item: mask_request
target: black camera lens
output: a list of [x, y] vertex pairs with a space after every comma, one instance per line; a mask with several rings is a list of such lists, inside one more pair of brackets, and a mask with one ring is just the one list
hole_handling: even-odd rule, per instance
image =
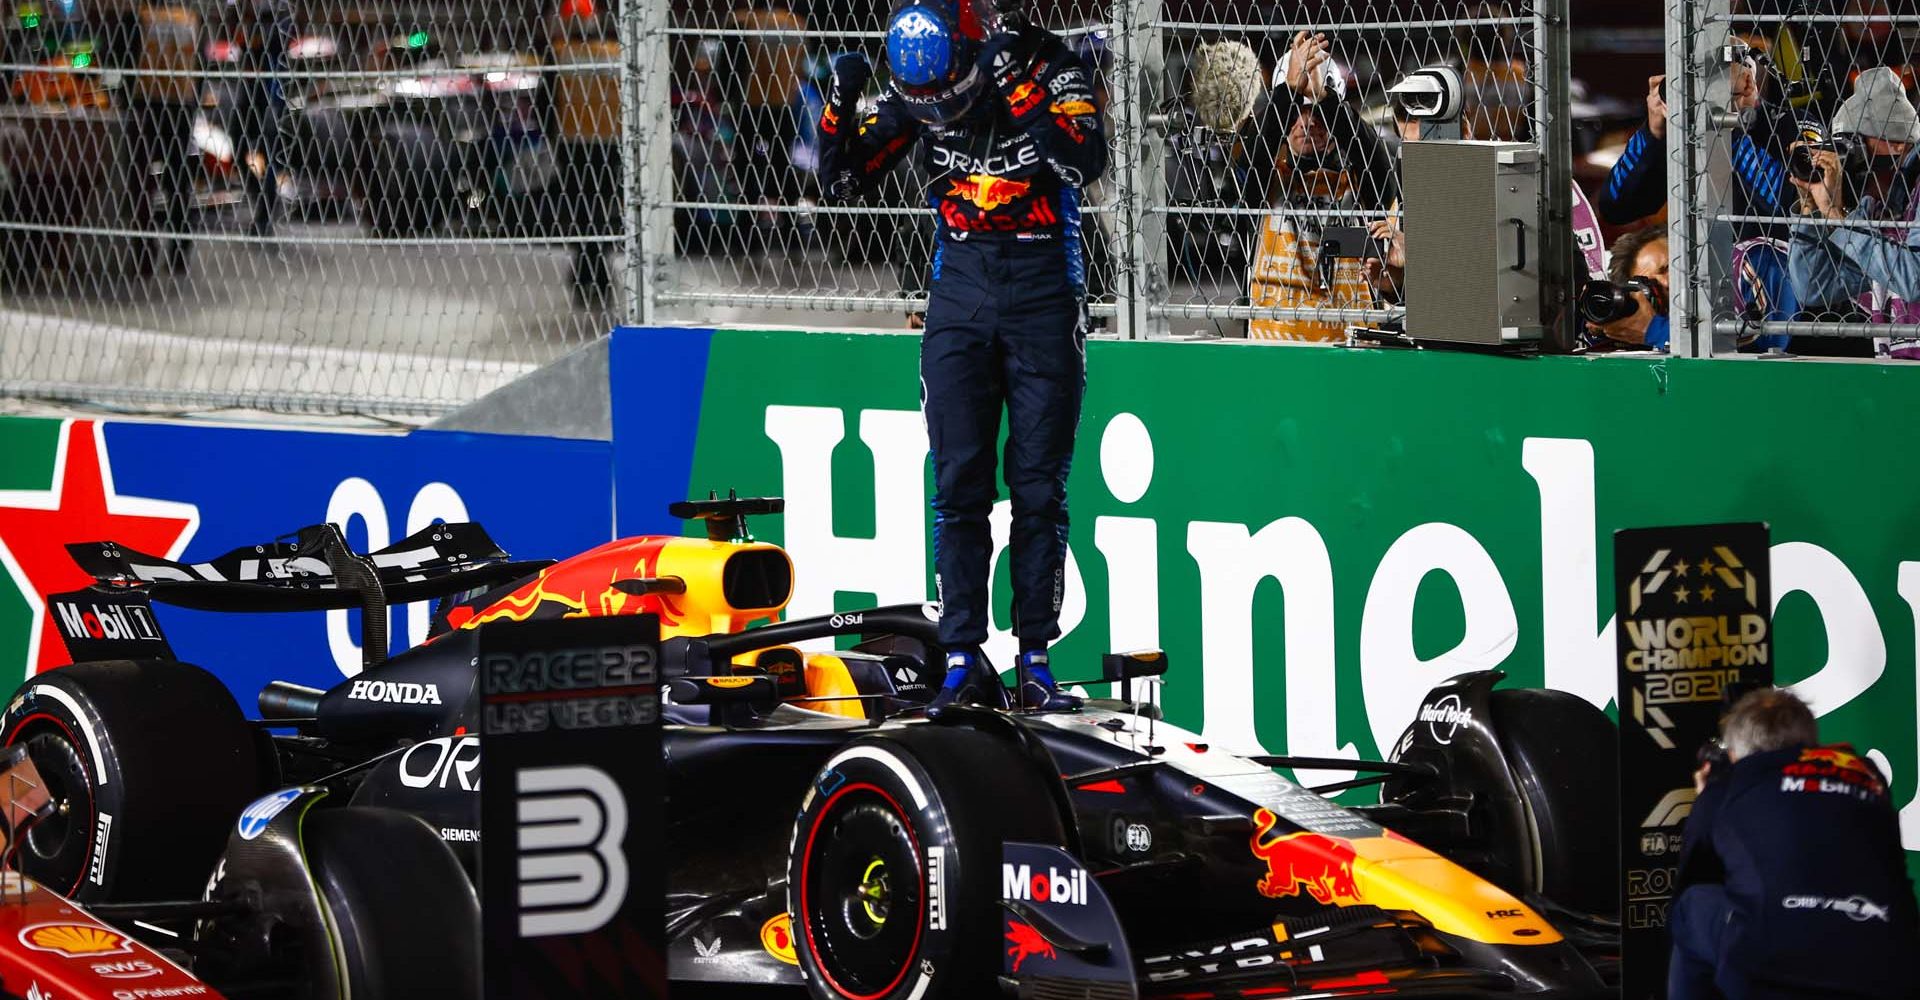
[[1581, 319], [1590, 325], [1603, 326], [1634, 315], [1638, 308], [1630, 293], [1630, 289], [1606, 280], [1588, 281], [1580, 290], [1576, 300]]
[[1820, 183], [1824, 178], [1824, 170], [1815, 163], [1812, 155], [1815, 150], [1832, 148], [1830, 143], [1823, 143], [1800, 145], [1792, 149], [1789, 159], [1788, 169], [1793, 177], [1808, 183]]

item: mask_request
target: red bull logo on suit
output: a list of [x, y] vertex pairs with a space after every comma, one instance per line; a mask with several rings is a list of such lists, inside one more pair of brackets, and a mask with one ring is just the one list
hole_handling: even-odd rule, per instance
[[951, 180], [950, 196], [963, 198], [984, 211], [992, 211], [1005, 206], [1028, 194], [1031, 188], [1031, 182], [1011, 179], [989, 174], [976, 173]]

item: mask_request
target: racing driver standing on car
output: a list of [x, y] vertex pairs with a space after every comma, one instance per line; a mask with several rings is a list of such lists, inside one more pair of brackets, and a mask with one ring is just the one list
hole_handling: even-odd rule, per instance
[[859, 100], [873, 70], [858, 52], [836, 58], [830, 94], [820, 122], [822, 186], [828, 200], [847, 200], [869, 189], [921, 140], [937, 232], [921, 357], [923, 407], [936, 476], [934, 541], [941, 644], [948, 652], [947, 676], [929, 714], [959, 700], [975, 700], [998, 681], [979, 651], [988, 631], [990, 600], [990, 510], [997, 496], [995, 453], [1003, 408], [1009, 421], [1004, 473], [1012, 505], [1011, 550], [1015, 624], [1024, 676], [1017, 698], [1025, 708], [1076, 708], [1078, 700], [1059, 691], [1048, 666], [1047, 646], [1058, 634], [1068, 530], [1066, 483], [1085, 381], [1085, 277], [1079, 191], [1104, 173], [1107, 157], [1103, 121], [1088, 69], [1060, 38], [1038, 27], [999, 18], [990, 0], [896, 0], [885, 35], [889, 83], [872, 114], [860, 115]]

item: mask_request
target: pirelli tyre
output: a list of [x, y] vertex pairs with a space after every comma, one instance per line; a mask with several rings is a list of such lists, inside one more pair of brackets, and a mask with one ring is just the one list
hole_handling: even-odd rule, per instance
[[475, 891], [456, 857], [429, 826], [416, 817], [391, 809], [350, 806], [312, 811], [301, 826], [301, 837], [310, 870], [327, 909], [338, 954], [348, 977], [346, 995], [358, 1000], [440, 997], [449, 1000], [477, 1000], [481, 992], [480, 913]]
[[1005, 736], [968, 729], [923, 724], [856, 741], [837, 753], [818, 773], [801, 806], [789, 855], [789, 909], [794, 921], [794, 945], [811, 994], [820, 1000], [969, 1000], [997, 995], [1003, 955], [998, 911], [1002, 842], [1012, 840], [1059, 844], [1064, 838], [1061, 818], [1034, 762], [1018, 753]]
[[24, 871], [56, 891], [83, 902], [198, 898], [241, 810], [264, 789], [256, 735], [225, 686], [202, 668], [172, 661], [104, 661], [69, 665], [33, 676], [19, 689], [0, 720], [0, 738], [6, 746], [25, 744], [54, 802], [54, 812], [29, 830], [18, 857]]
[[1493, 728], [1525, 802], [1538, 863], [1537, 890], [1559, 905], [1586, 914], [1610, 914], [1618, 911], [1618, 871], [1594, 860], [1619, 858], [1617, 729], [1601, 710], [1574, 694], [1559, 690], [1504, 688], [1490, 693]]

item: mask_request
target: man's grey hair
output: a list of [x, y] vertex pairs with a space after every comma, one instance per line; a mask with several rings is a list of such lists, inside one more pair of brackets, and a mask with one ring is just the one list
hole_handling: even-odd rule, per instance
[[1739, 699], [1724, 718], [1722, 725], [1722, 741], [1731, 759], [1738, 760], [1753, 754], [1799, 746], [1817, 745], [1819, 740], [1816, 720], [1806, 703], [1787, 689], [1768, 687], [1749, 692]]

